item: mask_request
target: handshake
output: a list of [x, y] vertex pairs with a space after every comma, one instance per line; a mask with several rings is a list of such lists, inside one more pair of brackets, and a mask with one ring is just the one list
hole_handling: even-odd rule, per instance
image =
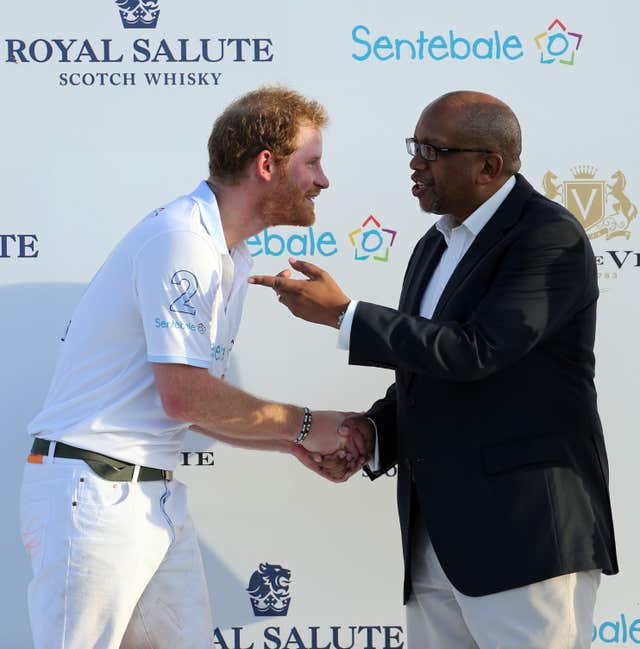
[[292, 443], [288, 450], [308, 468], [334, 482], [344, 482], [363, 467], [372, 457], [375, 442], [374, 425], [363, 413], [354, 413], [327, 411], [314, 411], [311, 430], [303, 442], [299, 444]]

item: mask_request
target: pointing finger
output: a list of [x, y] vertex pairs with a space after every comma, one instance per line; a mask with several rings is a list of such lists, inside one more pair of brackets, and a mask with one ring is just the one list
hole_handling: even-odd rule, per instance
[[278, 293], [289, 294], [295, 294], [299, 292], [301, 287], [307, 280], [296, 280], [290, 279], [281, 273], [275, 276], [253, 276], [248, 279], [249, 283], [256, 284], [269, 287], [273, 289]]
[[249, 283], [269, 287], [273, 289], [278, 293], [290, 293], [296, 291], [301, 280], [292, 280], [282, 273], [274, 276], [263, 275], [251, 276], [248, 281]]
[[277, 276], [262, 275], [250, 276], [247, 283], [258, 285], [275, 288], [275, 284], [277, 280]]

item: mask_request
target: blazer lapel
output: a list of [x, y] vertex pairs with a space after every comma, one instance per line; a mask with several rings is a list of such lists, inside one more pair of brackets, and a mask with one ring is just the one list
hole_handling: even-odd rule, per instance
[[[435, 270], [446, 247], [443, 235], [433, 226], [419, 243], [406, 274], [400, 299], [399, 311], [412, 315], [418, 315], [421, 302], [428, 283]], [[414, 373], [405, 373], [406, 390], [409, 390], [415, 377]], [[401, 370], [396, 370], [398, 375]]]
[[446, 247], [443, 236], [434, 228], [430, 229], [420, 242], [410, 265], [407, 270], [400, 297], [399, 310], [410, 314], [417, 314], [426, 287]]
[[449, 301], [469, 274], [486, 254], [504, 237], [504, 233], [511, 228], [520, 217], [524, 203], [534, 190], [531, 186], [522, 176], [516, 175], [516, 184], [495, 213], [483, 228], [458, 264], [442, 293], [434, 311], [433, 318], [438, 319]]

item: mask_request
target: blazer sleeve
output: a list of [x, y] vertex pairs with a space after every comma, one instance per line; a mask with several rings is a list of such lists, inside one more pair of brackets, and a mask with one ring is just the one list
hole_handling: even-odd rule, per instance
[[351, 364], [400, 369], [438, 379], [458, 381], [473, 381], [482, 379], [519, 360], [546, 336], [565, 324], [580, 309], [585, 308], [596, 300], [598, 294], [594, 259], [590, 244], [579, 224], [570, 218], [543, 219], [522, 230], [502, 256], [491, 283], [482, 297], [469, 296], [473, 307], [465, 321], [432, 320], [365, 302], [358, 303], [351, 332], [349, 360]]
[[374, 480], [384, 474], [398, 462], [397, 440], [397, 415], [396, 384], [394, 383], [388, 389], [384, 397], [375, 402], [365, 415], [375, 422], [377, 433], [377, 439], [379, 448], [380, 470], [374, 471], [365, 466], [365, 471], [370, 479]]

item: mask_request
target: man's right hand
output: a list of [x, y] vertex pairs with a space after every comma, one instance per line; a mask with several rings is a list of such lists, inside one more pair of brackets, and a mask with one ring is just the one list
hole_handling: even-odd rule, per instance
[[323, 472], [335, 482], [345, 481], [361, 469], [364, 464], [371, 459], [374, 450], [375, 440], [375, 433], [374, 426], [368, 418], [360, 413], [351, 413], [342, 420], [337, 432], [343, 439], [340, 448], [330, 455], [324, 455], [319, 465]]
[[311, 430], [305, 439], [302, 443], [303, 447], [312, 453], [322, 455], [329, 455], [342, 448], [345, 444], [345, 440], [343, 436], [339, 435], [338, 430], [344, 419], [345, 413], [330, 411], [313, 411], [313, 416]]
[[374, 447], [374, 428], [370, 421], [361, 413], [353, 413], [322, 411], [314, 411], [313, 416], [313, 423], [311, 431], [302, 445], [314, 458], [323, 474], [333, 481], [338, 482], [345, 481], [361, 468], [371, 457]]

